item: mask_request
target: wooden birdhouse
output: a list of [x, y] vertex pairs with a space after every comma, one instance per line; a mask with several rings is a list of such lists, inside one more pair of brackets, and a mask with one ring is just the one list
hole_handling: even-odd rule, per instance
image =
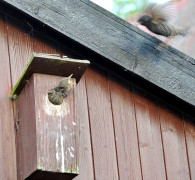
[[79, 149], [78, 140], [79, 132], [76, 110], [76, 85], [74, 86], [60, 104], [56, 105], [49, 101], [48, 94], [49, 90], [58, 86], [63, 77], [66, 77], [72, 74], [72, 82], [78, 83], [89, 64], [89, 61], [71, 59], [66, 57], [65, 58], [61, 58], [55, 55], [39, 54], [34, 53], [32, 57], [18, 81], [11, 94], [11, 99], [16, 99], [16, 131], [17, 153], [17, 164], [18, 180], [26, 179], [26, 178], [34, 180], [35, 179], [71, 179], [79, 174], [79, 163], [78, 159], [79, 153]]

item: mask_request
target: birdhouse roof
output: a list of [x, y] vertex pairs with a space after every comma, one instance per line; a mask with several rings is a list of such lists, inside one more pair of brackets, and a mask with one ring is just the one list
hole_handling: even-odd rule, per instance
[[52, 0], [2, 0], [0, 3], [0, 9], [6, 13], [6, 14], [14, 16], [16, 14], [22, 21], [26, 21], [31, 25], [33, 29], [39, 29], [39, 31], [47, 32], [51, 36], [59, 40], [63, 43], [63, 38], [68, 39], [73, 45], [77, 46], [78, 52], [85, 55], [87, 54], [93, 64], [105, 68], [123, 78], [129, 82], [130, 81], [167, 100], [185, 104], [192, 107], [195, 105], [195, 59], [194, 59], [171, 47], [167, 49], [159, 46], [160, 40], [135, 27], [129, 23], [88, 0], [60, 0], [56, 1]]

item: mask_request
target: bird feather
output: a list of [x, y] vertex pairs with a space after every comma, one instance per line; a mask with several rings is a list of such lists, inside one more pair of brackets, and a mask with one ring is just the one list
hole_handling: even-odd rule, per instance
[[159, 23], [166, 22], [166, 23], [173, 20], [176, 16], [176, 11], [175, 6], [172, 1], [171, 3], [169, 0], [169, 2], [161, 4], [156, 3], [152, 3], [147, 6], [146, 7], [143, 12], [144, 15], [148, 15], [152, 17], [153, 24], [154, 23]]

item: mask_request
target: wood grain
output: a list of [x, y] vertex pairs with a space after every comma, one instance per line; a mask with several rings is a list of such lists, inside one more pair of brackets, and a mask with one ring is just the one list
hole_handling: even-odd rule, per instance
[[16, 103], [16, 129], [17, 157], [17, 179], [20, 180], [27, 178], [30, 175], [35, 171], [37, 170], [37, 149], [36, 126], [35, 102], [34, 97], [35, 99], [33, 77], [28, 83], [23, 90]]
[[[10, 68], [11, 73], [10, 71], [12, 82], [12, 87], [15, 85], [23, 70], [26, 65], [28, 60], [30, 57], [32, 53], [32, 46], [31, 42], [30, 37], [26, 32], [25, 26], [24, 26], [18, 22], [11, 18], [8, 18], [6, 15], [6, 25], [7, 30], [8, 38], [7, 38], [9, 46]], [[15, 120], [17, 119], [17, 115], [15, 112], [14, 115], [13, 120]]]
[[112, 113], [111, 109], [110, 96], [108, 86], [108, 82], [103, 72], [98, 72], [93, 69], [88, 69], [85, 76], [86, 78], [87, 93], [90, 123], [91, 133], [92, 139], [92, 143], [95, 173], [95, 180], [106, 180], [110, 179], [114, 180], [118, 180], [117, 163], [116, 157], [115, 140], [113, 128]]
[[14, 86], [18, 80], [26, 65], [31, 56], [33, 51], [32, 46], [32, 42], [30, 36], [26, 33], [25, 28], [25, 26], [23, 26], [17, 22], [10, 18], [7, 18], [7, 23], [8, 39], [9, 47], [10, 59], [11, 69], [12, 81], [12, 85]]
[[79, 155], [80, 174], [74, 179], [77, 180], [92, 180], [94, 179], [93, 166], [92, 151], [91, 142], [91, 138], [89, 124], [89, 120], [87, 98], [86, 91], [85, 78], [84, 75], [76, 87], [77, 93], [77, 114], [79, 126], [79, 151], [80, 157]]
[[78, 159], [77, 155], [78, 147], [78, 140], [77, 133], [78, 127], [76, 111], [75, 92], [74, 88], [69, 94], [62, 104], [63, 105], [58, 106], [52, 105], [49, 101], [47, 95], [48, 90], [57, 86], [63, 77], [47, 75], [39, 74], [33, 74], [34, 80], [35, 102], [35, 109], [38, 132], [37, 137], [37, 158], [38, 164], [40, 169], [47, 171], [54, 170], [61, 172], [77, 173], [79, 169], [78, 168]]
[[185, 120], [184, 123], [186, 139], [187, 150], [188, 156], [189, 165], [190, 169], [191, 179], [194, 180], [195, 180], [195, 126], [194, 119], [191, 117], [185, 116], [184, 119]]
[[17, 178], [16, 167], [16, 154], [15, 135], [14, 126], [13, 111], [13, 107], [11, 102], [9, 99], [9, 95], [11, 91], [12, 84], [11, 83], [10, 70], [8, 48], [7, 40], [6, 25], [3, 20], [3, 17], [0, 13], [0, 56], [1, 54], [0, 62], [1, 66], [0, 67], [0, 82], [1, 86], [0, 91], [0, 141], [0, 179], [3, 180], [16, 180]]
[[133, 93], [135, 105], [135, 110], [137, 123], [139, 142], [142, 169], [143, 177], [144, 180], [148, 180], [155, 179], [162, 180], [166, 179], [165, 167], [164, 164], [163, 149], [162, 145], [161, 132], [159, 118], [158, 109], [154, 99], [146, 95], [144, 95], [144, 92], [137, 89], [138, 88], [133, 88], [134, 93]]
[[110, 87], [112, 107], [113, 116], [116, 141], [118, 161], [118, 164], [120, 179], [123, 180], [138, 179], [136, 180], [142, 179], [140, 160], [139, 154], [138, 143], [137, 131], [136, 124], [135, 116], [134, 105], [132, 97], [132, 93], [128, 87], [128, 86], [124, 85], [124, 83], [120, 83], [121, 80], [111, 77], [110, 82]]
[[170, 108], [163, 105], [159, 108], [160, 114], [160, 118], [162, 133], [163, 142], [165, 158], [165, 163], [167, 174], [167, 178], [169, 179], [186, 180], [190, 179], [189, 167], [188, 165], [186, 147], [183, 124], [181, 114], [177, 112], [170, 110]]
[[108, 59], [108, 63], [112, 64], [114, 63], [122, 69], [137, 75], [143, 79], [166, 91], [191, 105], [195, 105], [195, 82], [194, 69], [195, 60], [171, 47], [168, 49], [162, 48], [158, 49], [160, 41], [139, 29], [134, 27], [127, 22], [115, 16], [91, 2], [87, 0], [66, 0], [66, 6], [64, 6], [64, 1], [60, 0], [54, 3], [50, 0], [45, 0], [41, 1], [37, 0], [25, 0], [21, 1], [15, 0], [2, 0], [10, 5], [18, 8], [27, 14], [67, 37], [77, 42]]
[[[46, 180], [49, 175], [47, 173], [43, 176], [44, 172], [53, 172], [50, 175], [54, 179], [61, 178], [73, 179], [78, 173], [79, 169], [78, 165], [79, 161], [77, 156], [79, 156], [78, 135], [78, 125], [76, 115], [76, 109], [75, 92], [74, 88], [69, 94], [62, 104], [63, 105], [56, 106], [50, 103], [47, 96], [47, 91], [52, 88], [58, 85], [60, 81], [63, 77], [39, 74], [33, 74], [33, 75], [29, 82], [17, 100], [17, 116], [18, 128], [17, 133], [18, 175], [18, 179], [24, 179], [30, 176], [33, 179], [38, 179], [39, 176]], [[76, 82], [74, 78], [72, 82]], [[59, 172], [61, 175], [58, 176]]]
[[33, 52], [41, 53], [56, 54], [57, 54], [57, 43], [54, 41], [50, 39], [45, 35], [45, 36], [42, 34], [35, 32], [33, 32], [33, 38], [32, 36], [33, 46]]
[[[117, 80], [110, 80], [110, 88], [104, 72], [91, 69], [86, 73], [86, 87], [83, 79], [78, 87], [80, 90], [79, 95], [81, 98], [77, 104], [83, 108], [78, 108], [80, 117], [80, 151], [81, 175], [76, 178], [80, 180], [91, 179], [89, 180], [125, 179], [132, 176], [138, 179], [142, 178], [140, 170], [142, 168], [143, 175], [143, 179], [148, 179], [155, 169], [155, 177], [166, 179], [163, 166], [165, 166], [167, 174], [167, 179], [190, 179], [194, 179], [194, 156], [194, 124], [191, 124], [187, 121], [183, 124], [181, 116], [176, 113], [171, 111], [169, 106], [168, 108], [160, 107], [159, 111], [160, 125], [158, 121], [158, 116], [156, 104], [149, 98], [140, 93], [134, 95], [135, 101], [135, 112], [132, 107], [132, 94], [126, 87]], [[108, 20], [106, 16], [107, 27], [104, 23], [97, 28], [91, 28], [96, 35], [96, 30], [100, 31], [99, 27], [104, 31], [108, 32], [106, 38], [103, 34], [94, 39], [88, 36], [89, 31], [85, 29], [85, 33], [78, 34], [83, 38], [87, 36], [86, 43], [92, 46], [97, 53], [109, 58], [108, 63], [115, 63], [120, 65], [120, 67], [128, 67], [127, 71], [132, 71], [133, 64], [138, 57], [138, 66], [134, 69], [136, 73], [140, 73], [146, 69], [151, 71], [144, 72], [140, 76], [149, 79], [152, 75], [153, 81], [157, 80], [163, 84], [167, 84], [176, 91], [180, 81], [172, 79], [167, 72], [173, 67], [170, 72], [179, 78], [182, 76], [185, 84], [185, 73], [192, 75], [193, 67], [193, 60], [171, 49], [161, 51], [151, 50], [155, 49], [156, 41], [152, 39], [147, 40], [148, 36], [141, 33], [139, 36], [135, 31], [130, 34], [131, 28], [127, 23], [127, 28], [116, 23], [112, 24], [113, 19]], [[16, 163], [14, 138], [14, 126], [12, 108], [12, 104], [10, 104], [8, 98], [11, 87], [11, 77], [13, 77], [13, 86], [24, 68], [31, 55], [32, 51], [47, 53], [56, 53], [56, 43], [39, 34], [32, 37], [27, 33], [22, 25], [9, 18], [7, 19], [8, 41], [10, 50], [11, 76], [9, 74], [8, 51], [7, 53], [8, 46], [3, 22], [1, 16], [0, 21], [0, 53], [2, 57], [0, 71], [1, 77], [0, 81], [2, 86], [0, 96], [2, 104], [0, 119], [0, 179], [5, 180], [16, 180]], [[91, 7], [92, 3], [87, 9], [88, 11], [82, 13], [90, 12], [86, 18], [87, 25], [99, 22], [89, 19], [94, 16], [104, 18], [104, 14], [101, 9], [94, 10], [97, 6]], [[181, 93], [190, 98], [194, 94], [182, 87]], [[158, 73], [158, 71], [151, 70], [154, 66], [161, 69], [168, 67], [163, 75]], [[70, 10], [78, 6], [76, 1], [67, 1], [71, 6]], [[137, 151], [138, 137], [141, 157], [141, 167], [139, 164], [140, 159]], [[138, 132], [137, 138], [135, 125], [134, 113], [136, 113]], [[110, 43], [105, 47], [102, 40], [111, 39]], [[116, 51], [115, 47], [122, 44], [124, 52], [120, 49]], [[164, 154], [165, 164], [162, 160], [162, 148], [164, 148]], [[162, 141], [159, 136], [160, 126], [162, 130]], [[133, 52], [129, 50], [132, 44], [135, 45]], [[79, 16], [80, 22], [85, 17]], [[121, 107], [116, 106], [120, 101]], [[195, 84], [189, 78], [190, 83]], [[85, 87], [88, 91], [85, 95]], [[48, 156], [48, 150], [44, 151]], [[128, 41], [123, 38], [124, 34]], [[104, 29], [103, 25], [109, 29]], [[72, 25], [76, 26], [71, 20]], [[88, 115], [87, 108], [90, 110]], [[136, 53], [134, 55], [127, 53]]]

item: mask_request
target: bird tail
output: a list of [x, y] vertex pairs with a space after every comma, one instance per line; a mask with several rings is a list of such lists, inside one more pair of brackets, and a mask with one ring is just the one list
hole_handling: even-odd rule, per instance
[[172, 32], [172, 36], [180, 35], [184, 36], [189, 32], [189, 28], [183, 28], [175, 26], [174, 26], [170, 29], [172, 29], [171, 32]]

